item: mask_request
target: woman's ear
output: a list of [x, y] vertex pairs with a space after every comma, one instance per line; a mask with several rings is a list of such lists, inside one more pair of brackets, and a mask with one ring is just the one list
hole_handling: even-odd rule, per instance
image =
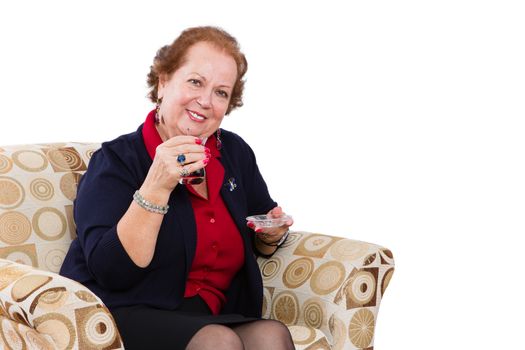
[[168, 81], [167, 76], [165, 73], [163, 73], [159, 75], [159, 79], [157, 91], [157, 97], [158, 99], [162, 99], [163, 97], [163, 93]]

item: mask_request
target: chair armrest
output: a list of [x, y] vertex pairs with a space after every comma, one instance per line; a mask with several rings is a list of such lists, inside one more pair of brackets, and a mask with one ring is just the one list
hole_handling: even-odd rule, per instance
[[[270, 259], [258, 258], [264, 284], [263, 317], [277, 319], [289, 326], [303, 326], [322, 331], [333, 349], [359, 349], [373, 347], [375, 323], [380, 302], [394, 271], [394, 261], [392, 253], [387, 249], [374, 244], [315, 233], [292, 231], [287, 240]], [[296, 343], [298, 349], [308, 345]]]
[[40, 349], [54, 348], [59, 349], [123, 349], [122, 342], [113, 318], [101, 300], [88, 289], [79, 283], [54, 273], [36, 269], [30, 266], [20, 264], [0, 258], [0, 332], [4, 343], [12, 342], [9, 348]]

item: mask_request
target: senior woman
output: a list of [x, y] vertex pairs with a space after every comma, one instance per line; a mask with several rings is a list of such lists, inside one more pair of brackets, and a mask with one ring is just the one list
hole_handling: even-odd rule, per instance
[[[80, 181], [74, 211], [78, 237], [73, 241], [60, 273], [87, 286], [103, 300], [112, 312], [127, 349], [294, 349], [288, 328], [278, 321], [261, 319], [262, 301], [262, 280], [254, 254], [270, 257], [286, 238], [291, 219], [283, 225], [270, 231], [244, 223], [246, 216], [265, 213], [278, 217], [283, 215], [282, 209], [271, 199], [250, 147], [237, 135], [219, 128], [224, 116], [241, 104], [247, 63], [235, 39], [223, 30], [215, 27], [198, 27], [185, 30], [174, 42], [158, 51], [148, 77], [151, 100], [157, 104], [137, 131], [105, 143], [92, 157], [87, 171]], [[190, 175], [204, 168], [205, 176], [199, 179]]]

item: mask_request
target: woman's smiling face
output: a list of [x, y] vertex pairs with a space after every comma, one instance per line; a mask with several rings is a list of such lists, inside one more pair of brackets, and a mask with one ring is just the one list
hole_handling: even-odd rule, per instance
[[166, 140], [178, 135], [189, 135], [207, 137], [214, 133], [219, 127], [229, 106], [230, 98], [237, 76], [237, 68], [235, 60], [229, 55], [207, 42], [199, 42], [188, 49], [184, 63], [170, 76], [161, 76], [158, 88], [158, 96], [162, 101], [160, 108], [161, 123], [157, 127], [162, 139]]

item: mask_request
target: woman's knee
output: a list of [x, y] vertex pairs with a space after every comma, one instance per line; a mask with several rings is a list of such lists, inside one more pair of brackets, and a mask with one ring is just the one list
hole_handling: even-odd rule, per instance
[[253, 323], [244, 325], [236, 329], [239, 333], [244, 343], [249, 345], [248, 348], [261, 349], [294, 349], [293, 341], [291, 335], [287, 326], [280, 322], [275, 320], [261, 320]]
[[186, 349], [189, 350], [198, 349], [223, 350], [243, 350], [244, 348], [243, 344], [239, 336], [229, 328], [221, 325], [207, 325], [197, 332], [190, 341]]
[[291, 335], [289, 330], [287, 326], [281, 322], [280, 321], [272, 320], [265, 320], [261, 322], [263, 322], [263, 326], [268, 333], [280, 338], [290, 338], [291, 340]]
[[294, 349], [293, 341], [289, 329], [286, 325], [279, 321], [273, 320], [264, 320], [264, 331], [268, 333], [265, 334], [271, 334], [273, 339], [272, 343], [275, 344], [275, 348], [284, 349]]

